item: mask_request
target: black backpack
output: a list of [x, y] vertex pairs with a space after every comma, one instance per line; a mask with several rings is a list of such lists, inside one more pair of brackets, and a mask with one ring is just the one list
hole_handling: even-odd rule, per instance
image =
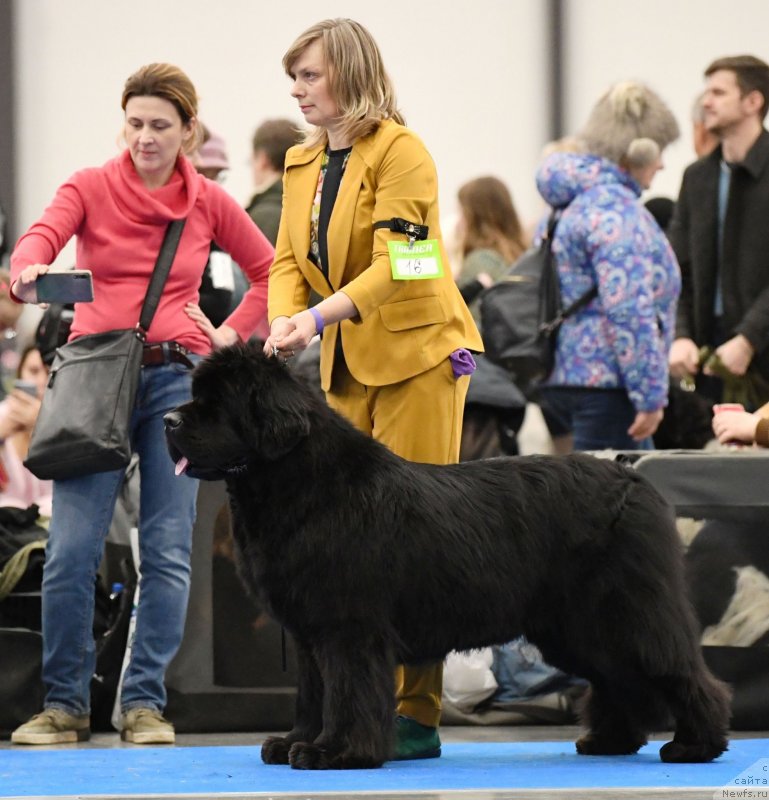
[[553, 210], [549, 219], [547, 229], [539, 246], [530, 248], [513, 264], [506, 276], [483, 292], [480, 298], [481, 329], [486, 355], [490, 361], [506, 369], [519, 387], [532, 386], [546, 379], [553, 370], [558, 330], [565, 319], [589, 303], [598, 294], [595, 286], [566, 308], [562, 308], [560, 288], [556, 265], [552, 253], [552, 240], [560, 215], [560, 210]]

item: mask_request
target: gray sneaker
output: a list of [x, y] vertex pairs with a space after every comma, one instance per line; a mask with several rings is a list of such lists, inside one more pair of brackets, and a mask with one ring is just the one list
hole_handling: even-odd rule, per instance
[[67, 743], [73, 743], [90, 739], [90, 719], [89, 715], [81, 716], [75, 716], [57, 708], [50, 708], [33, 717], [26, 723], [14, 730], [11, 736], [11, 742], [15, 744], [36, 745], [45, 745]]
[[122, 714], [121, 721], [121, 740], [137, 744], [175, 744], [175, 732], [172, 724], [163, 717], [158, 710], [141, 707], [132, 709]]

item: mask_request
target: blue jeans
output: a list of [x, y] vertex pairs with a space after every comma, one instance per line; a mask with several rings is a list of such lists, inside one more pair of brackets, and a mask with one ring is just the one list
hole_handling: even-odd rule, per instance
[[541, 392], [541, 403], [566, 429], [572, 431], [575, 451], [612, 450], [650, 450], [654, 447], [650, 437], [639, 442], [631, 438], [627, 432], [637, 413], [624, 389], [598, 389], [575, 387], [542, 387]]
[[[177, 477], [165, 443], [163, 415], [190, 398], [190, 371], [181, 364], [174, 363], [143, 368], [132, 421], [132, 445], [139, 458], [140, 482], [140, 595], [131, 660], [125, 673], [121, 701], [122, 710], [144, 706], [162, 711], [166, 702], [164, 672], [181, 643], [189, 594], [191, 546], [198, 482], [186, 476]], [[125, 473], [122, 469], [54, 482], [52, 518], [50, 524], [42, 590], [43, 677], [46, 688], [45, 708], [59, 708], [77, 716], [90, 713], [90, 684], [95, 666], [95, 646], [92, 632], [95, 582], [116, 500]]]

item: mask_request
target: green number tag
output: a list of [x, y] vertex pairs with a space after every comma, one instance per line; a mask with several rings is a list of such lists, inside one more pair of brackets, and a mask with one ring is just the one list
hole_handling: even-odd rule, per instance
[[415, 242], [388, 241], [388, 246], [393, 280], [412, 280], [429, 279], [443, 277], [444, 272], [438, 240], [413, 241]]

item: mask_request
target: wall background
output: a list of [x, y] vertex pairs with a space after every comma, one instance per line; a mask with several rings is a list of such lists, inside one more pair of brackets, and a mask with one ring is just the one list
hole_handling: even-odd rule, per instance
[[[284, 116], [302, 122], [280, 64], [283, 52], [302, 30], [326, 16], [353, 16], [369, 28], [378, 41], [409, 124], [423, 137], [438, 166], [443, 216], [454, 214], [456, 189], [465, 181], [483, 174], [496, 174], [507, 183], [526, 222], [536, 219], [541, 209], [533, 180], [539, 154], [548, 137], [546, 3], [542, 0], [477, 0], [449, 5], [442, 0], [390, 0], [386, 3], [319, 0], [296, 0], [290, 5], [257, 0], [155, 0], [0, 0], [14, 3], [13, 45], [16, 62], [16, 201], [19, 233], [38, 217], [60, 183], [80, 167], [102, 163], [117, 153], [123, 115], [119, 103], [125, 77], [147, 61], [177, 62], [194, 80], [201, 98], [201, 119], [226, 138], [232, 168], [224, 186], [244, 205], [250, 195], [249, 150], [252, 131], [264, 117]], [[565, 117], [567, 132], [579, 128], [599, 94], [613, 81], [631, 77], [647, 81], [672, 106], [683, 132], [682, 139], [666, 151], [666, 170], [657, 177], [651, 194], [677, 195], [682, 170], [694, 157], [689, 134], [690, 108], [702, 85], [702, 71], [714, 57], [748, 51], [769, 61], [769, 4], [764, 0], [645, 0], [565, 0]], [[59, 261], [72, 264], [74, 250], [70, 244]]]

